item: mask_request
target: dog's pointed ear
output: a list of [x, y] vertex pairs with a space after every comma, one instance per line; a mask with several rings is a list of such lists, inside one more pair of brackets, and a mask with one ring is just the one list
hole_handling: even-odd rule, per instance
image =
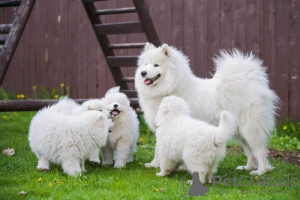
[[171, 53], [170, 55], [170, 48], [167, 44], [163, 44], [161, 50], [162, 48], [162, 52], [168, 57], [170, 57]]
[[112, 93], [116, 93], [120, 92], [120, 86], [115, 87], [111, 88], [105, 93], [107, 94]]
[[88, 110], [95, 110], [95, 106], [93, 105], [88, 105]]
[[144, 47], [144, 51], [147, 51], [151, 49], [155, 48], [153, 44], [147, 42]]

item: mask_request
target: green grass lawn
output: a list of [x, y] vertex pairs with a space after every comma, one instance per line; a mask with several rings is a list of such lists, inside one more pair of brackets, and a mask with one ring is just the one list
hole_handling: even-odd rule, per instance
[[[62, 173], [62, 170], [60, 166], [52, 164], [50, 171], [45, 172], [41, 172], [36, 169], [37, 159], [30, 149], [27, 138], [30, 121], [36, 112], [17, 112], [13, 113], [0, 113], [0, 150], [8, 148], [14, 148], [16, 152], [14, 156], [10, 157], [0, 154], [0, 199], [112, 199], [182, 199], [183, 191], [183, 183], [178, 181], [188, 172], [182, 171], [175, 173], [168, 177], [158, 177], [154, 174], [160, 170], [156, 169], [146, 169], [143, 164], [151, 161], [154, 155], [155, 135], [143, 124], [141, 128], [140, 138], [144, 140], [138, 147], [134, 162], [128, 165], [123, 169], [116, 169], [92, 164], [87, 161], [86, 164], [87, 173], [80, 177], [70, 177]], [[204, 184], [210, 188], [208, 193], [203, 197], [190, 197], [190, 199], [287, 199], [300, 199], [300, 168], [291, 164], [275, 159], [270, 160], [275, 169], [262, 177], [266, 178], [269, 176], [277, 180], [281, 178], [287, 181], [287, 175], [291, 178], [297, 178], [298, 186], [294, 187], [289, 186], [281, 187], [261, 186], [257, 185], [254, 177], [254, 185], [246, 187], [240, 186], [234, 186], [226, 187], [221, 183], [214, 186], [211, 184]], [[236, 151], [229, 151], [225, 159], [220, 163], [217, 175], [222, 177], [222, 179], [235, 177], [239, 179], [243, 176], [250, 176], [248, 171], [240, 171], [235, 169], [237, 165], [242, 165], [246, 163], [246, 157], [242, 152]], [[25, 195], [18, 195], [22, 190], [28, 193]], [[190, 180], [192, 176], [188, 175], [183, 180]], [[247, 184], [244, 178], [242, 183]], [[185, 185], [185, 191], [189, 187]]]

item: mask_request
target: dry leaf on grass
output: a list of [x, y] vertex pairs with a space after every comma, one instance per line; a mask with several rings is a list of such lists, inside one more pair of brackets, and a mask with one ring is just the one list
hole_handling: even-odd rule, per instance
[[24, 191], [21, 191], [20, 190], [19, 195], [25, 195], [28, 194]]
[[15, 150], [13, 149], [7, 148], [9, 149], [5, 149], [3, 150], [3, 154], [9, 156], [13, 156], [15, 154]]

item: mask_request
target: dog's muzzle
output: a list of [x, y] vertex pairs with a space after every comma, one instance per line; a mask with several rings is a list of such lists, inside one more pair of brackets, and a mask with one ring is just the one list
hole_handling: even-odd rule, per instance
[[145, 85], [150, 85], [154, 83], [155, 81], [159, 79], [161, 75], [159, 74], [157, 75], [153, 78], [152, 79], [148, 78], [145, 79], [144, 82]]

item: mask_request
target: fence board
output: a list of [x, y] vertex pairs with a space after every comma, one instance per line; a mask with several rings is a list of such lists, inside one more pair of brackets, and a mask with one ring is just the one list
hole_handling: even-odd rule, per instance
[[282, 1], [276, 1], [275, 4], [276, 13], [275, 18], [275, 35], [276, 39], [275, 48], [275, 65], [273, 68], [272, 75], [276, 81], [274, 83], [274, 87], [276, 88], [276, 92], [279, 96], [281, 100], [281, 117], [288, 117], [288, 79], [289, 71], [288, 73], [289, 53], [289, 3]]
[[[277, 92], [281, 99], [281, 108], [280, 115], [284, 117], [289, 116], [293, 119], [300, 120], [300, 84], [299, 80], [300, 74], [300, 38], [300, 24], [299, 1], [295, 0], [284, 1], [280, 0], [241, 0], [237, 1], [223, 0], [145, 0], [158, 34], [162, 42], [174, 46], [183, 51], [191, 59], [191, 67], [197, 76], [208, 77], [214, 72], [212, 58], [219, 52], [220, 48], [230, 49], [236, 47], [246, 52], [252, 51], [263, 60], [270, 78], [272, 88]], [[112, 77], [80, 0], [51, 1], [42, 0], [37, 1], [5, 79], [3, 87], [12, 92], [33, 96], [31, 87], [36, 84], [39, 88], [43, 85], [50, 89], [57, 87], [63, 82], [71, 89], [71, 95], [76, 98], [102, 97], [107, 89], [115, 85]], [[110, 35], [111, 43], [136, 42], [146, 42], [144, 34], [134, 34], [130, 35]], [[96, 2], [97, 7], [103, 9], [111, 8], [130, 7], [134, 4], [130, 0], [113, 0]], [[101, 16], [102, 21], [106, 23], [130, 21], [134, 21], [138, 19], [135, 13]], [[0, 23], [5, 23], [13, 19], [12, 8], [5, 8], [0, 10]], [[126, 50], [115, 50], [116, 55], [138, 55], [141, 49]], [[136, 69], [130, 67], [123, 70], [125, 76], [132, 77]], [[133, 90], [134, 84], [130, 82], [129, 87]]]
[[300, 65], [300, 2], [297, 0], [292, 0], [290, 6], [290, 36], [289, 57], [290, 61], [289, 70], [289, 79], [290, 77], [289, 84], [289, 116], [292, 120], [299, 121], [300, 121]]

